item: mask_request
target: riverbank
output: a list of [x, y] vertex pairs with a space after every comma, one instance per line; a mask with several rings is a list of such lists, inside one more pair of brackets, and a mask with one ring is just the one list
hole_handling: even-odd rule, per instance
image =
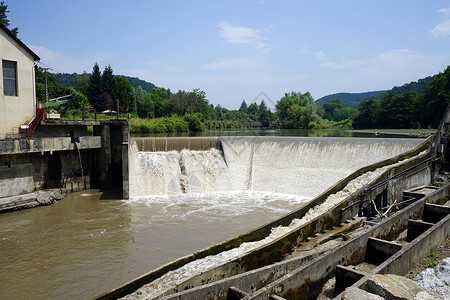
[[436, 132], [436, 129], [367, 129], [363, 130], [350, 130], [351, 132], [358, 133], [362, 133], [373, 134], [377, 136], [382, 136], [386, 137], [393, 136], [412, 137], [417, 138], [426, 138], [430, 136]]

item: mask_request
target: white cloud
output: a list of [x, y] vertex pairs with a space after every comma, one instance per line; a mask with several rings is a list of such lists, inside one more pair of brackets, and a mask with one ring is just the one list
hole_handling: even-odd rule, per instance
[[260, 31], [249, 27], [235, 26], [228, 23], [224, 21], [218, 22], [219, 31], [219, 35], [231, 43], [242, 44], [246, 44], [250, 45], [259, 50], [268, 50], [269, 46], [260, 35]]
[[448, 20], [439, 24], [434, 28], [432, 29], [431, 34], [436, 38], [450, 35], [450, 20]]
[[442, 9], [438, 10], [438, 12], [448, 14], [450, 15], [450, 8], [440, 8]]
[[314, 54], [314, 58], [318, 60], [325, 61], [327, 60], [327, 56], [325, 52], [321, 50], [315, 53]]
[[90, 72], [95, 62], [100, 63], [109, 59], [112, 56], [108, 54], [98, 54], [83, 58], [74, 58], [67, 54], [62, 52], [54, 51], [43, 46], [33, 45], [28, 45], [40, 58], [42, 63], [51, 68], [55, 72], [74, 73], [72, 72], [81, 73], [85, 71]]
[[[431, 30], [431, 32], [432, 36], [436, 38], [443, 37], [450, 35], [450, 19], [439, 24]], [[439, 13], [443, 13], [447, 15], [450, 15], [450, 8], [440, 8], [442, 9], [438, 10]]]

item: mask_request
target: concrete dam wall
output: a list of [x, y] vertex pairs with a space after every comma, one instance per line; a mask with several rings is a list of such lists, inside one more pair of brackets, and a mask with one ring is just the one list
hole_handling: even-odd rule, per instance
[[131, 140], [130, 153], [130, 196], [185, 194], [199, 195], [204, 192], [240, 191], [246, 190], [299, 195], [309, 197], [315, 197], [338, 181], [361, 167], [375, 163], [411, 150], [423, 141], [418, 139], [331, 138], [320, 138], [300, 137], [296, 138], [274, 137], [222, 137], [218, 138], [189, 138], [175, 139], [137, 138]]

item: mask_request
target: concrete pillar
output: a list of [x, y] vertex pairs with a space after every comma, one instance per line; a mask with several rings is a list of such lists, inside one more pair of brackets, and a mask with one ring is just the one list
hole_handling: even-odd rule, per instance
[[111, 148], [110, 127], [108, 124], [104, 124], [101, 126], [102, 146], [100, 158], [100, 167], [99, 165], [101, 188], [112, 188], [111, 164]]
[[123, 198], [125, 199], [129, 199], [129, 168], [128, 157], [129, 137], [129, 125], [127, 122], [122, 124], [122, 169], [123, 191]]

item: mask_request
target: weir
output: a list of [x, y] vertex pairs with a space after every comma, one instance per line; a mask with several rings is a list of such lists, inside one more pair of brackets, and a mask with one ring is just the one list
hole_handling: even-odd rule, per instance
[[219, 138], [138, 138], [131, 140], [130, 153], [130, 196], [163, 195], [181, 193], [187, 194], [191, 193], [235, 191], [242, 191], [246, 190], [299, 195], [312, 198], [361, 167], [401, 154], [412, 149], [422, 141], [418, 139], [333, 138], [322, 138], [300, 137], [293, 138], [281, 137], [221, 137]]

